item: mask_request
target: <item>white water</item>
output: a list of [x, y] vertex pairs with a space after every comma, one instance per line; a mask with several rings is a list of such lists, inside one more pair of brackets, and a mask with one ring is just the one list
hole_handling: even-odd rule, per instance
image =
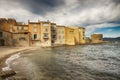
[[3, 66], [2, 71], [11, 70], [12, 70], [10, 67], [11, 62], [18, 58], [19, 58], [21, 53], [16, 53], [18, 54], [15, 54], [11, 56], [5, 61], [6, 67], [4, 67]]

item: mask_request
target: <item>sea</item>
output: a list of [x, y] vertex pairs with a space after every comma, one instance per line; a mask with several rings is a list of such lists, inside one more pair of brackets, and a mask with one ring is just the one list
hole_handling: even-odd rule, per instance
[[3, 67], [3, 70], [9, 70], [7, 69], [14, 70], [17, 74], [13, 77], [24, 77], [28, 80], [120, 80], [120, 42], [115, 42], [106, 44], [86, 45], [68, 46], [61, 47], [49, 48], [40, 48], [23, 53], [25, 54], [17, 53], [14, 55], [13, 55], [6, 60], [6, 67]]

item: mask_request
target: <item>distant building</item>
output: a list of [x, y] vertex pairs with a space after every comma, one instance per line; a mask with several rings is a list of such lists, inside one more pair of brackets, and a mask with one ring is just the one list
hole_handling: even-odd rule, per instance
[[85, 40], [86, 44], [90, 44], [91, 43], [91, 39], [88, 37], [86, 37]]
[[69, 27], [65, 27], [65, 44], [68, 45], [75, 45], [74, 30], [74, 29]]
[[13, 46], [12, 37], [12, 33], [7, 31], [0, 30], [0, 46]]
[[57, 25], [56, 30], [57, 34], [57, 38], [55, 44], [58, 45], [65, 45], [65, 36], [66, 38], [65, 33], [65, 26]]
[[92, 34], [91, 37], [91, 42], [94, 43], [102, 43], [103, 41], [103, 34]]

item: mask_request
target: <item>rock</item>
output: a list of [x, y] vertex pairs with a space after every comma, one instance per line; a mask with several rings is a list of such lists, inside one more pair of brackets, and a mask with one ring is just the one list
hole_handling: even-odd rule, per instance
[[4, 79], [5, 78], [12, 76], [16, 74], [15, 71], [11, 70], [7, 70], [9, 71], [4, 71], [0, 72], [0, 77]]

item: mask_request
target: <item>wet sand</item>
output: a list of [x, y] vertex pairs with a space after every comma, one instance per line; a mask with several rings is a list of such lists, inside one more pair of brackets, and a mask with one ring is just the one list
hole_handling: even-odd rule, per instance
[[22, 52], [27, 51], [32, 49], [36, 49], [32, 47], [13, 47], [1, 46], [0, 49], [0, 70], [1, 72], [1, 68], [6, 65], [4, 64], [6, 63], [4, 63], [7, 58], [14, 54], [19, 53], [17, 52], [21, 52], [24, 51]]

